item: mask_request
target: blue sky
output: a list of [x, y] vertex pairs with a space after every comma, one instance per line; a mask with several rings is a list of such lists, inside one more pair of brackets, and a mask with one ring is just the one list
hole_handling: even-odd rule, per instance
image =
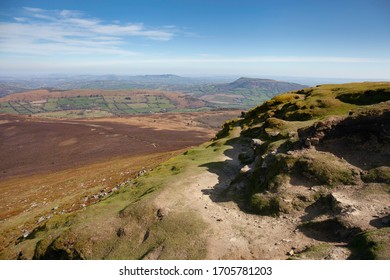
[[61, 73], [68, 74], [158, 74], [169, 73], [192, 76], [227, 75], [263, 77], [261, 76], [292, 76], [370, 79], [390, 79], [390, 1], [386, 0], [329, 0], [325, 1], [249, 0], [232, 1], [212, 0], [201, 0], [83, 1], [22, 1], [3, 0], [0, 4], [0, 75], [19, 75]]

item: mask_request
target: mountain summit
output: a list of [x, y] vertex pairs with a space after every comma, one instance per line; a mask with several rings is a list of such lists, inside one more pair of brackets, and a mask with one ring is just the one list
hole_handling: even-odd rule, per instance
[[242, 77], [235, 81], [225, 85], [226, 90], [233, 90], [237, 89], [242, 88], [250, 89], [261, 88], [266, 91], [274, 93], [280, 93], [294, 90], [298, 90], [308, 86], [299, 84], [273, 80], [271, 79], [266, 79], [250, 78]]

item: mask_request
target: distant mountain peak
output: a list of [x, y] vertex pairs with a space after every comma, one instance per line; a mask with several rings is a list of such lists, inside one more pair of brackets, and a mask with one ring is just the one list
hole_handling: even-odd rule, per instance
[[242, 77], [234, 81], [223, 86], [225, 90], [231, 90], [240, 88], [253, 89], [263, 89], [267, 91], [277, 93], [281, 93], [286, 91], [299, 90], [308, 86], [304, 85], [293, 83], [268, 79], [254, 78]]

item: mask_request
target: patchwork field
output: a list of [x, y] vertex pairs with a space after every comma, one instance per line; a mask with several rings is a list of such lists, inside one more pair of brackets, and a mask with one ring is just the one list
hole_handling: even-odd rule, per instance
[[0, 113], [4, 113], [34, 115], [43, 117], [66, 118], [85, 118], [115, 116], [172, 112], [187, 112], [203, 110], [212, 108], [207, 102], [179, 93], [149, 90], [70, 90], [66, 91], [56, 90], [41, 89], [18, 93], [9, 95], [0, 99]]

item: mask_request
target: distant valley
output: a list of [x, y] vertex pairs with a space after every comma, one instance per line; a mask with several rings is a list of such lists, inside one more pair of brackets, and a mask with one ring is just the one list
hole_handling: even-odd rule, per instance
[[211, 83], [207, 80], [191, 78], [185, 78], [173, 75], [149, 75], [147, 76], [121, 77], [113, 76], [95, 77], [91, 76], [76, 78], [64, 78], [32, 79], [20, 81], [14, 80], [3, 80], [0, 84], [2, 98], [0, 98], [0, 112], [18, 114], [28, 114], [51, 117], [69, 117], [73, 118], [88, 117], [101, 117], [151, 113], [203, 111], [219, 109], [247, 109], [267, 100], [280, 93], [304, 88], [307, 86], [298, 84], [265, 79], [241, 78], [229, 83]]

